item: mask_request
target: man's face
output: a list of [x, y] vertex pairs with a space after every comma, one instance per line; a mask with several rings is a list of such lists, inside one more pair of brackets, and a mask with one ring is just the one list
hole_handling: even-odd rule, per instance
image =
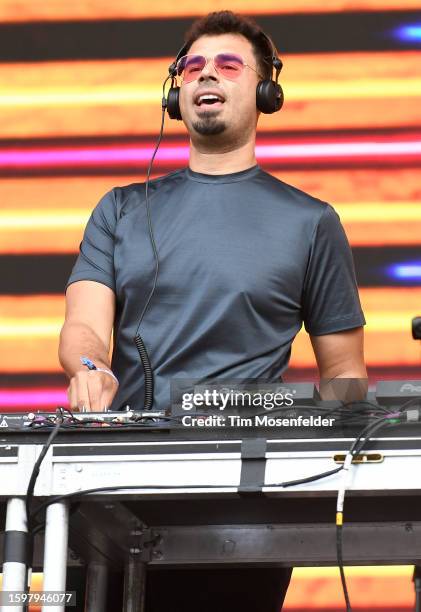
[[[232, 141], [240, 143], [246, 141], [255, 130], [257, 121], [258, 112], [256, 106], [256, 88], [259, 78], [255, 71], [246, 66], [236, 80], [227, 79], [216, 70], [212, 61], [208, 62], [195, 81], [181, 84], [180, 97], [180, 108], [183, 120], [193, 141], [197, 140], [208, 142], [212, 140], [220, 143]], [[220, 53], [234, 53], [240, 55], [246, 64], [259, 71], [251, 44], [243, 35], [233, 34], [223, 34], [221, 35], [203, 36], [196, 40], [190, 48], [188, 54], [199, 54], [211, 59]], [[199, 96], [206, 93], [215, 94], [222, 97], [223, 101], [209, 104], [200, 100]]]

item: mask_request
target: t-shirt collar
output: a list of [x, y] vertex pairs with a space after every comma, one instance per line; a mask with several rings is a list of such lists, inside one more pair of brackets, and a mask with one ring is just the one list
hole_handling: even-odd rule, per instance
[[257, 174], [260, 170], [260, 166], [257, 164], [244, 170], [233, 173], [225, 174], [207, 174], [194, 171], [189, 167], [186, 168], [186, 177], [191, 180], [204, 183], [227, 183], [240, 181], [248, 179]]

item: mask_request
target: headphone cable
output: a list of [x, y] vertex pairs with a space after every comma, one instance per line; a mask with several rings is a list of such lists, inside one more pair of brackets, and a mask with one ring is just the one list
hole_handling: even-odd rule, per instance
[[167, 107], [167, 102], [165, 94], [165, 86], [168, 80], [172, 78], [170, 73], [163, 82], [162, 92], [162, 112], [160, 132], [147, 170], [147, 177], [145, 185], [145, 203], [148, 225], [149, 235], [155, 261], [155, 269], [153, 285], [141, 314], [138, 325], [136, 329], [134, 340], [143, 367], [144, 375], [144, 410], [151, 410], [153, 406], [154, 392], [154, 379], [153, 372], [145, 344], [139, 333], [140, 326], [146, 311], [150, 303], [156, 287], [159, 270], [159, 260], [158, 253], [154, 237], [149, 204], [149, 185], [152, 166], [160, 144], [162, 139], [165, 119], [165, 111]]

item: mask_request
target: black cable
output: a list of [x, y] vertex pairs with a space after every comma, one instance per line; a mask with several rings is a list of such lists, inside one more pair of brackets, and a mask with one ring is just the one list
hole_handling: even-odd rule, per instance
[[421, 568], [419, 565], [415, 565], [413, 574], [412, 579], [414, 583], [415, 595], [415, 612], [421, 612]]
[[[123, 490], [156, 489], [176, 489], [185, 488], [194, 489], [225, 488], [227, 485], [219, 485], [201, 484], [197, 485], [185, 484], [177, 485], [130, 485], [126, 486], [120, 485], [94, 488], [80, 491], [76, 491], [53, 497], [40, 504], [36, 510], [31, 515], [32, 520], [41, 512], [50, 505], [69, 498], [77, 496], [84, 496], [92, 493], [96, 493]], [[282, 487], [288, 487], [308, 482], [312, 482], [319, 479], [329, 476], [342, 470], [344, 466], [341, 466], [332, 470], [301, 479], [266, 485], [265, 488]], [[234, 485], [228, 488], [233, 488], [237, 485]]]
[[[30, 516], [28, 513], [28, 523], [32, 525], [36, 516], [50, 505], [77, 496], [83, 496], [94, 493], [122, 490], [157, 489], [176, 489], [183, 488], [183, 485], [133, 485], [126, 486], [118, 485], [119, 486], [93, 488], [82, 491], [77, 491], [54, 497], [41, 504]], [[353, 457], [359, 454], [375, 432], [385, 426], [395, 424], [390, 422], [395, 416], [389, 415], [383, 417], [368, 425], [355, 439], [348, 454]], [[337, 559], [346, 606], [346, 612], [352, 612], [343, 564], [343, 537], [342, 512], [340, 520], [336, 522], [336, 545]], [[332, 470], [300, 479], [267, 485], [266, 488], [277, 487], [288, 487], [315, 481], [337, 473], [344, 469], [345, 464]], [[34, 466], [33, 475], [39, 472], [39, 466], [61, 425], [60, 420], [50, 435], [37, 463], [38, 467]], [[418, 601], [416, 611], [421, 612], [420, 593], [421, 588], [419, 579], [416, 583], [416, 596]], [[204, 488], [220, 488], [222, 485], [184, 485], [187, 488], [193, 489]], [[44, 523], [40, 523], [32, 530], [32, 537], [44, 528]], [[35, 484], [36, 477], [31, 476], [32, 490]]]
[[45, 444], [44, 445], [38, 458], [34, 465], [28, 485], [25, 500], [28, 533], [31, 529], [30, 518], [30, 508], [36, 481], [39, 474], [40, 466], [46, 455], [62, 424], [63, 413], [61, 408], [58, 408], [56, 412], [61, 413], [61, 418], [58, 416], [56, 423]]
[[421, 567], [417, 565], [414, 566], [413, 578], [415, 593], [415, 612], [421, 612]]
[[387, 425], [392, 425], [396, 424], [390, 421], [395, 419], [390, 415], [381, 418], [370, 424], [358, 435], [351, 447], [349, 453], [353, 456], [358, 455], [369, 440], [376, 431]]
[[345, 600], [346, 608], [346, 612], [352, 612], [346, 580], [345, 573], [344, 574], [343, 555], [342, 524], [336, 524], [336, 543], [337, 561], [339, 569], [342, 587]]
[[343, 469], [343, 465], [339, 467], [326, 472], [304, 478], [277, 484], [266, 485], [264, 486], [277, 487], [284, 487], [284, 488], [296, 485], [315, 481], [329, 476], [337, 473]]
[[[183, 485], [151, 485], [145, 486], [137, 485], [105, 487], [100, 487], [81, 491], [77, 491], [54, 497], [41, 504], [33, 513], [29, 512], [36, 480], [42, 462], [52, 442], [63, 425], [63, 409], [59, 408], [61, 418], [57, 422], [46, 443], [34, 467], [28, 486], [26, 503], [28, 522], [28, 532], [31, 531], [32, 544], [34, 535], [45, 527], [43, 522], [33, 527], [35, 517], [51, 504], [77, 496], [82, 496], [92, 493], [132, 489], [174, 489], [183, 488]], [[398, 414], [392, 413], [379, 418], [365, 427], [356, 438], [351, 446], [348, 454], [353, 457], [359, 454], [375, 432], [386, 425], [395, 425], [397, 416], [401, 423], [405, 411], [401, 409]], [[343, 562], [342, 522], [336, 522], [336, 537], [337, 559], [346, 605], [347, 612], [352, 612], [345, 576]], [[300, 479], [267, 485], [267, 487], [287, 487], [315, 481], [334, 474], [344, 469], [344, 465], [329, 471]], [[189, 488], [195, 489], [202, 488], [220, 488], [222, 485], [184, 485]], [[407, 408], [414, 403], [415, 398], [405, 403], [403, 407]], [[420, 589], [416, 590], [418, 602], [418, 609], [420, 611]], [[69, 411], [72, 418], [76, 417]]]
[[165, 119], [166, 102], [165, 91], [165, 85], [172, 76], [168, 76], [164, 81], [163, 85], [162, 106], [162, 114], [160, 131], [155, 148], [149, 163], [147, 173], [147, 177], [145, 185], [145, 203], [150, 241], [153, 251], [155, 262], [155, 269], [153, 285], [143, 309], [136, 330], [134, 340], [143, 367], [144, 375], [144, 410], [151, 410], [153, 406], [154, 392], [154, 379], [153, 372], [145, 344], [139, 333], [139, 328], [155, 291], [159, 270], [159, 258], [153, 232], [149, 203], [149, 184], [152, 165], [162, 139]]
[[[344, 569], [343, 556], [343, 504], [345, 499], [346, 487], [345, 481], [342, 486], [338, 490], [338, 498], [336, 518], [336, 547], [337, 561], [346, 607], [346, 612], [352, 612]], [[366, 426], [362, 432], [358, 435], [351, 446], [343, 466], [346, 474], [348, 470], [347, 465], [350, 456], [352, 458], [359, 454], [375, 432], [385, 426], [395, 424], [390, 420], [394, 418], [391, 414], [380, 418]], [[339, 501], [342, 494], [342, 505]]]
[[[32, 568], [32, 564], [35, 532], [33, 530], [33, 522], [30, 510], [35, 486], [39, 473], [41, 465], [53, 441], [57, 435], [61, 426], [63, 419], [63, 409], [59, 406], [56, 412], [57, 416], [57, 420], [55, 425], [42, 449], [40, 454], [35, 463], [29, 481], [25, 498], [25, 502], [27, 525], [27, 559], [26, 566], [25, 589], [27, 591], [29, 587], [28, 580], [29, 576], [29, 572]], [[27, 603], [24, 608], [29, 610]]]
[[153, 406], [154, 386], [154, 380], [152, 367], [149, 358], [146, 347], [145, 346], [143, 340], [139, 334], [137, 334], [134, 339], [135, 344], [142, 364], [144, 375], [144, 410], [151, 410]]

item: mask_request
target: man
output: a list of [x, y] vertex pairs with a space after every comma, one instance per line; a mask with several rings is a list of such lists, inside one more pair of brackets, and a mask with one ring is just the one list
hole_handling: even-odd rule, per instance
[[[180, 111], [190, 137], [189, 167], [151, 181], [149, 191], [152, 224], [161, 265], [155, 290], [139, 329], [150, 356], [155, 382], [154, 409], [168, 408], [171, 378], [262, 378], [277, 381], [288, 366], [291, 344], [303, 322], [310, 336], [321, 378], [366, 378], [363, 354], [363, 317], [357, 291], [350, 249], [336, 213], [330, 206], [268, 175], [255, 163], [255, 137], [259, 112], [256, 106], [256, 86], [262, 78], [271, 78], [270, 51], [257, 25], [226, 10], [198, 20], [187, 35], [188, 53], [206, 57], [206, 64], [186, 79], [181, 61]], [[68, 283], [66, 298], [66, 319], [61, 333], [59, 359], [70, 379], [69, 405], [94, 411], [129, 406], [138, 410], [143, 407], [143, 371], [133, 339], [153, 283], [155, 266], [146, 217], [144, 183], [114, 189], [99, 202], [88, 224], [77, 262]], [[151, 609], [175, 612], [194, 610], [208, 611], [275, 612], [281, 608], [290, 573], [288, 569], [201, 570], [169, 572], [164, 578], [165, 588], [148, 588], [147, 604]], [[214, 57], [222, 53], [240, 56], [243, 68], [234, 78], [223, 71]], [[90, 358], [100, 370], [88, 370], [81, 364], [81, 355]], [[111, 364], [108, 355], [114, 325], [114, 344]], [[211, 593], [220, 590], [220, 596], [214, 599]]]

